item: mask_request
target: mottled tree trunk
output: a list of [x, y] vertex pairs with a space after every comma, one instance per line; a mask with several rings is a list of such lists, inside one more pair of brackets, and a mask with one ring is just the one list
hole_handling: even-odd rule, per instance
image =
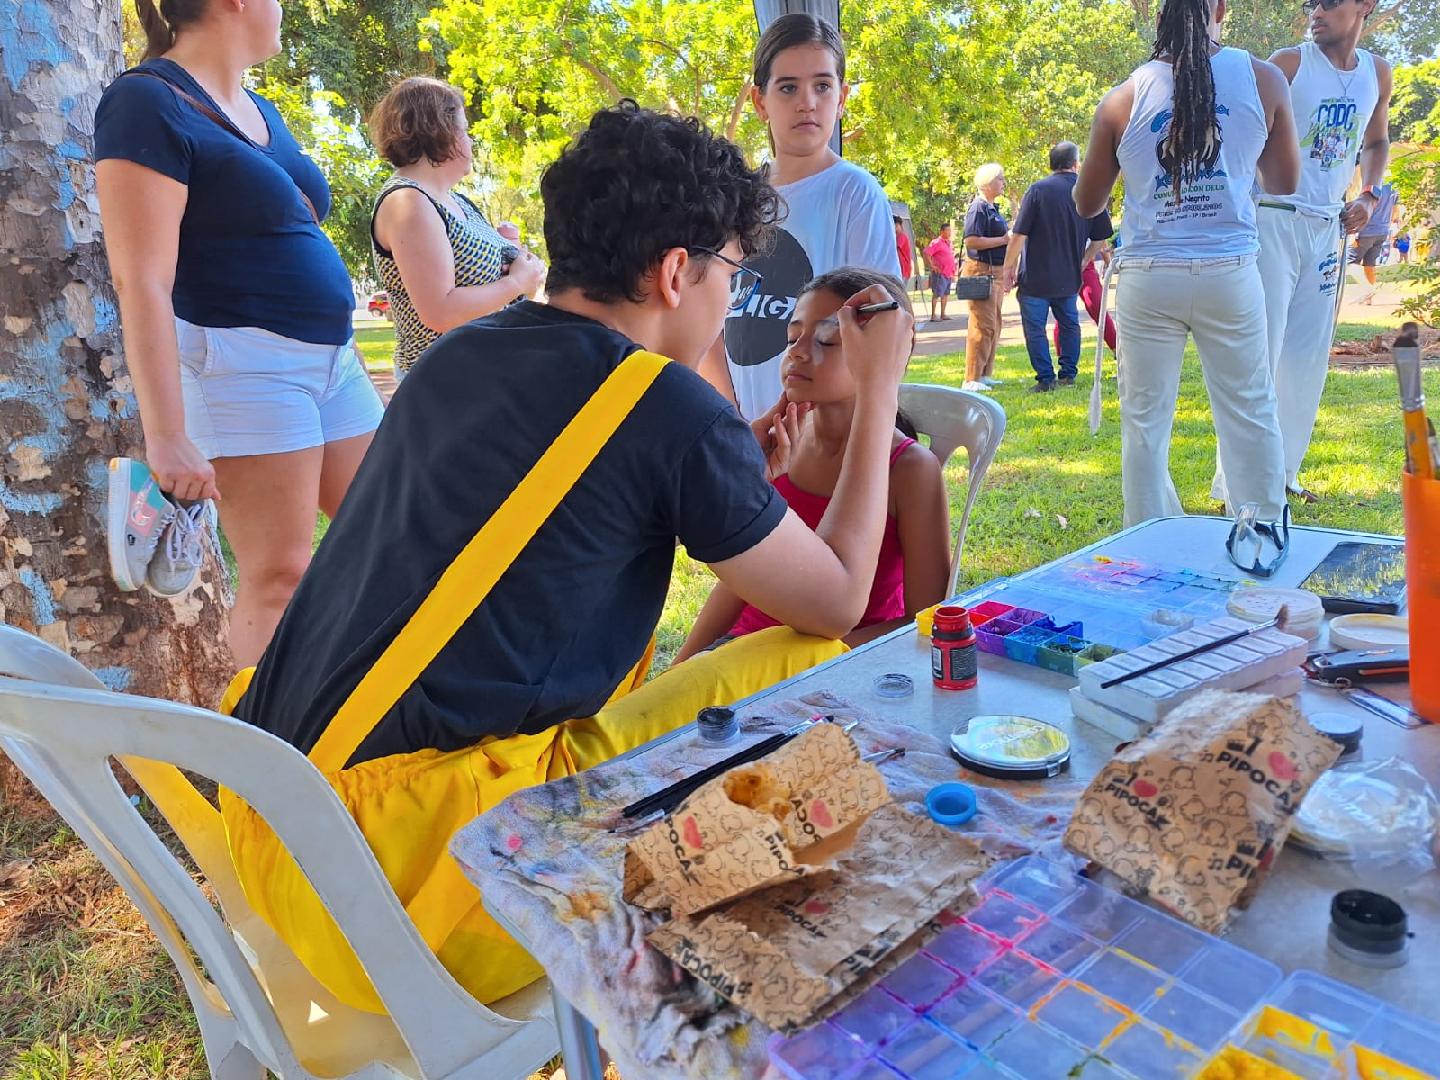
[[214, 705], [232, 669], [225, 637], [224, 567], [212, 556], [196, 587], [172, 601], [117, 590], [109, 574], [104, 526], [107, 461], [113, 455], [143, 456], [136, 402], [121, 350], [116, 301], [103, 248], [93, 171], [93, 120], [101, 91], [121, 67], [121, 21], [117, 0], [5, 0], [0, 5], [0, 610], [6, 623], [27, 629], [79, 658], [113, 688], [208, 705]]

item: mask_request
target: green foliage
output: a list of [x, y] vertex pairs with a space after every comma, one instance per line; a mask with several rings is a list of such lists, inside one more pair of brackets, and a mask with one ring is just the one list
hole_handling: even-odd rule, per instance
[[[1401, 144], [1392, 150], [1390, 178], [1398, 190], [1412, 236], [1412, 253], [1417, 237], [1428, 234], [1434, 240], [1434, 230], [1431, 220], [1435, 206], [1440, 206], [1440, 147]], [[1406, 299], [1400, 310], [1401, 315], [1418, 319], [1432, 326], [1440, 325], [1440, 266], [1432, 249], [1428, 262], [1421, 262], [1417, 254], [1413, 254], [1408, 280], [1418, 286], [1417, 291]]]
[[1423, 63], [1398, 67], [1394, 71], [1394, 86], [1389, 117], [1391, 141], [1395, 143], [1411, 142], [1426, 143], [1440, 141], [1440, 59], [1433, 59]]
[[[841, 5], [852, 92], [842, 128], [846, 156], [872, 171], [893, 198], [910, 203], [918, 231], [928, 235], [969, 201], [972, 171], [987, 160], [1001, 160], [1021, 184], [1044, 173], [1045, 148], [1060, 137], [1084, 142], [1094, 105], [1146, 53], [1127, 0], [1000, 0], [982, 5], [966, 0], [875, 0]], [[690, 113], [736, 140], [755, 161], [766, 153], [765, 132], [748, 101], [750, 57], [758, 34], [751, 0], [442, 0], [421, 29], [446, 47], [450, 78], [469, 94], [481, 182], [496, 213], [520, 221], [533, 238], [539, 231], [541, 209], [533, 195], [541, 172], [596, 109], [628, 96], [646, 106]]]
[[477, 172], [492, 185], [530, 194], [526, 201], [513, 201], [506, 216], [518, 221], [532, 238], [540, 234], [539, 175], [596, 110], [628, 96], [645, 106], [693, 114], [756, 154], [764, 145], [764, 130], [746, 103], [749, 58], [754, 42], [756, 21], [750, 0], [617, 0], [584, 4], [569, 0], [444, 0], [423, 25], [427, 33], [447, 47], [451, 81], [467, 93], [477, 146]]

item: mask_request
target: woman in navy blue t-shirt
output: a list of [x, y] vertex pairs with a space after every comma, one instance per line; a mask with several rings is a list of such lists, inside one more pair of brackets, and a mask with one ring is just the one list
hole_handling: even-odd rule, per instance
[[[279, 52], [280, 7], [276, 0], [168, 0], [163, 18], [151, 0], [135, 0], [149, 40], [146, 59], [107, 88], [96, 114], [97, 182], [109, 258], [119, 297], [127, 359], [139, 403], [149, 469], [185, 518], [187, 502], [218, 499], [221, 523], [237, 559], [240, 581], [230, 621], [231, 648], [240, 667], [256, 663], [309, 561], [317, 506], [333, 517], [378, 426], [382, 405], [352, 345], [354, 298], [347, 267], [319, 225], [331, 204], [328, 185], [267, 100], [243, 88], [244, 72]], [[135, 483], [111, 483], [112, 553], [121, 587], [135, 587], [143, 577], [154, 591], [169, 591], [139, 564], [157, 544], [138, 535], [154, 515], [144, 511], [149, 475], [137, 465]]]

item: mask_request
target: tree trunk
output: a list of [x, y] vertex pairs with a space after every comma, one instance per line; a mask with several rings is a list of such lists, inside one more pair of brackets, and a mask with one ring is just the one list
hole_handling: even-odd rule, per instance
[[121, 68], [120, 6], [112, 0], [17, 0], [0, 18], [0, 249], [0, 613], [5, 623], [22, 627], [81, 659], [112, 688], [213, 706], [233, 668], [226, 643], [227, 572], [213, 553], [195, 587], [172, 601], [116, 589], [109, 571], [105, 537], [106, 463], [112, 455], [143, 456], [136, 400], [122, 357], [115, 297], [102, 244], [93, 168], [94, 114], [102, 89]]

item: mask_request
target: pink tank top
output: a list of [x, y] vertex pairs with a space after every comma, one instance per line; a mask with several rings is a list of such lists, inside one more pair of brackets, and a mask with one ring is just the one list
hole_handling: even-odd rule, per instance
[[[866, 610], [857, 628], [871, 625], [902, 617], [906, 614], [904, 598], [904, 562], [897, 521], [892, 515], [886, 521], [877, 563], [876, 573]], [[775, 478], [773, 485], [799, 517], [812, 529], [816, 530], [832, 498], [804, 491], [795, 486], [786, 474]], [[781, 624], [757, 608], [747, 604], [728, 634], [734, 638]], [[915, 441], [907, 438], [891, 453], [890, 466]]]

